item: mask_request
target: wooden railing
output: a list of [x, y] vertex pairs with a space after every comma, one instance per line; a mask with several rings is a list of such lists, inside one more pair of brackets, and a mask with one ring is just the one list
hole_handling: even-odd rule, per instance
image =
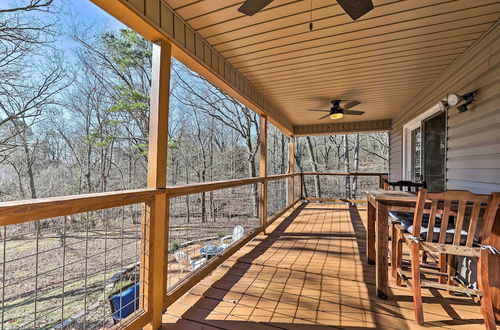
[[[387, 178], [387, 174], [383, 173], [370, 173], [334, 172], [301, 172], [302, 187], [303, 185], [302, 199], [311, 201], [328, 202], [346, 202], [355, 204], [366, 203], [366, 191], [384, 187], [384, 183]], [[337, 189], [342, 186], [344, 190]]]
[[[384, 174], [376, 173], [322, 173], [306, 172], [304, 173], [288, 174], [214, 182], [192, 184], [176, 186], [170, 186], [163, 189], [144, 189], [50, 198], [0, 203], [0, 226], [7, 234], [7, 227], [40, 220], [120, 207], [141, 203], [143, 207], [143, 213], [141, 222], [140, 275], [140, 307], [138, 312], [115, 326], [121, 328], [140, 328], [151, 322], [154, 313], [162, 312], [197, 283], [209, 274], [223, 262], [261, 232], [265, 231], [267, 227], [302, 199], [316, 200], [315, 198], [304, 196], [304, 178], [310, 176], [359, 176], [378, 177], [378, 183], [383, 182]], [[181, 196], [211, 192], [248, 185], [260, 185], [259, 194], [260, 206], [267, 210], [268, 198], [262, 199], [262, 192], [267, 190], [267, 184], [274, 181], [286, 184], [286, 201], [281, 200], [279, 205], [286, 205], [268, 217], [267, 212], [259, 212], [259, 224], [242, 238], [225, 249], [219, 256], [208, 261], [203, 266], [195, 270], [175, 287], [163, 290], [163, 305], [161, 309], [154, 307], [152, 298], [158, 287], [166, 288], [167, 275], [154, 273], [159, 259], [164, 263], [162, 269], [167, 269], [166, 265], [169, 261], [168, 251], [168, 206], [171, 199]], [[160, 227], [154, 212], [158, 202], [164, 203], [165, 199], [167, 204], [167, 224]], [[165, 240], [161, 245], [167, 247], [159, 252], [156, 246], [153, 233], [158, 228], [166, 228], [166, 233], [162, 236]], [[3, 235], [3, 252], [5, 256], [7, 246], [6, 239]], [[5, 273], [7, 259], [3, 259], [3, 269]], [[3, 278], [4, 283], [9, 275], [7, 272]], [[163, 253], [161, 259], [154, 253]], [[54, 323], [66, 321], [55, 319]]]

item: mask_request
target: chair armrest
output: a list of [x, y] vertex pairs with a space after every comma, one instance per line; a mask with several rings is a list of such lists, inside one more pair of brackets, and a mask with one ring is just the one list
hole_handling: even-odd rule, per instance
[[479, 257], [481, 248], [477, 247], [472, 247], [453, 245], [450, 244], [434, 243], [422, 241], [420, 243], [423, 249], [427, 251], [437, 253], [444, 254], [461, 256], [468, 257]]

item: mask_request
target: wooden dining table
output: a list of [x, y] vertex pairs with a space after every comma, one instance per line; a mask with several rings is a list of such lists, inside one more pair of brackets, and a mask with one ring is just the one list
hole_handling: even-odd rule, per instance
[[389, 238], [388, 215], [389, 211], [395, 211], [412, 212], [416, 206], [417, 197], [414, 193], [399, 191], [391, 191], [380, 189], [376, 190], [367, 191], [367, 212], [366, 249], [368, 264], [376, 264], [376, 284], [377, 294], [380, 299], [388, 299], [388, 250]]

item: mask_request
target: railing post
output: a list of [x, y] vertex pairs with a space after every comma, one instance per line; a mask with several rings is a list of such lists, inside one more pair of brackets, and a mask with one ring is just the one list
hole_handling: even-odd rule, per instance
[[[166, 189], [167, 179], [168, 122], [169, 108], [171, 51], [171, 43], [165, 40], [160, 40], [153, 45], [152, 64], [152, 81], [150, 103], [150, 112], [148, 158], [148, 163], [147, 188]], [[154, 200], [153, 206], [145, 215], [150, 218], [145, 221], [149, 226], [147, 236], [151, 239], [148, 260], [142, 267], [146, 268], [150, 278], [144, 282], [148, 285], [142, 289], [147, 310], [152, 312], [152, 321], [144, 328], [149, 329], [157, 329], [161, 327], [162, 323], [163, 306], [166, 289], [166, 280], [167, 268], [165, 255], [168, 244], [168, 219], [169, 205], [166, 194], [157, 194]]]
[[292, 135], [289, 140], [289, 173], [293, 175], [289, 178], [289, 204], [291, 204], [295, 202], [295, 197], [294, 182], [295, 178], [294, 173], [295, 175], [294, 160], [294, 151], [295, 139]]
[[379, 188], [382, 189], [386, 189], [386, 180], [388, 180], [388, 176], [384, 174], [380, 174], [379, 177]]
[[[259, 175], [263, 178], [267, 178], [267, 119], [265, 115], [261, 115], [260, 120], [260, 148], [259, 171]], [[265, 228], [267, 224], [267, 181], [265, 180], [260, 184], [259, 205], [259, 215], [260, 225], [265, 233]]]
[[302, 171], [300, 174], [300, 199], [303, 200], [304, 198], [303, 190], [304, 188], [304, 175]]

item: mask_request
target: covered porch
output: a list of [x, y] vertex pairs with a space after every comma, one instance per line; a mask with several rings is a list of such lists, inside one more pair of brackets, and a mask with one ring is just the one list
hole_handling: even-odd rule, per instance
[[[19, 256], [19, 237], [35, 246], [36, 253], [21, 257], [37, 259], [42, 252], [55, 254], [53, 273], [75, 264], [85, 271], [73, 296], [67, 295], [64, 280], [50, 294], [61, 298], [60, 306], [41, 306], [42, 295], [37, 296], [39, 268], [27, 270], [33, 284], [34, 300], [23, 313], [32, 329], [48, 324], [65, 329], [83, 318], [83, 328], [148, 329], [305, 329], [417, 328], [410, 289], [397, 285], [389, 275], [388, 300], [377, 297], [376, 266], [367, 262], [367, 210], [365, 190], [379, 189], [387, 173], [325, 173], [301, 171], [296, 164], [296, 138], [323, 135], [388, 132], [388, 174], [391, 181], [436, 178], [442, 189], [459, 189], [484, 194], [500, 191], [500, 23], [500, 3], [494, 0], [420, 1], [375, 0], [375, 10], [354, 23], [333, 0], [322, 6], [319, 1], [304, 7], [305, 1], [277, 0], [253, 20], [236, 12], [243, 1], [119, 0], [90, 0], [152, 43], [152, 67], [147, 152], [147, 184], [146, 188], [0, 203], [0, 222], [3, 232], [3, 291], [15, 288], [20, 280], [9, 275], [9, 264], [23, 261]], [[255, 141], [259, 165], [254, 177], [168, 186], [169, 122], [172, 57], [258, 115], [259, 139]], [[426, 328], [485, 328], [480, 306], [469, 298], [432, 289], [422, 289]], [[287, 139], [287, 173], [268, 173], [268, 125], [274, 125]], [[120, 295], [131, 283], [138, 291], [133, 311], [123, 317], [108, 305], [110, 279], [132, 273], [117, 291]], [[84, 227], [75, 231], [73, 245], [85, 252], [76, 260], [66, 260], [66, 241], [57, 246], [38, 244], [51, 225], [64, 235], [71, 232], [72, 219], [80, 216]], [[415, 146], [425, 144], [426, 139], [414, 140], [428, 119], [441, 116], [436, 156], [415, 158]], [[205, 224], [180, 220], [209, 212], [221, 217], [225, 231], [243, 227], [244, 234], [224, 245], [225, 232], [221, 233]], [[95, 255], [89, 249], [89, 215], [102, 220], [104, 230], [93, 233], [103, 243]], [[474, 92], [473, 104], [464, 112], [444, 101], [450, 93], [459, 98]], [[354, 102], [363, 116], [334, 117], [341, 104]], [[65, 311], [65, 297], [84, 301], [83, 312]], [[500, 318], [500, 282], [492, 278], [496, 318]], [[201, 256], [209, 239], [222, 248], [219, 254]], [[111, 234], [105, 221], [110, 214], [122, 220]], [[498, 215], [491, 244], [500, 246], [500, 220]], [[99, 260], [96, 279], [86, 265], [91, 257]], [[343, 193], [355, 178], [360, 196]], [[312, 186], [322, 177], [323, 195], [314, 196]], [[87, 303], [87, 286], [92, 287], [98, 304]], [[314, 13], [316, 26], [310, 32], [307, 27]], [[118, 264], [107, 270], [110, 254]], [[200, 229], [207, 240], [194, 241], [201, 235], [193, 229]], [[16, 310], [18, 301], [12, 300], [9, 310]], [[17, 316], [9, 316], [5, 307], [6, 320], [16, 321]], [[500, 268], [497, 255], [491, 263]], [[425, 174], [425, 168], [441, 170]], [[308, 184], [310, 195], [303, 193]], [[328, 115], [308, 111], [325, 111]]]
[[[397, 287], [392, 276], [389, 283], [389, 300], [378, 299], [375, 284], [375, 265], [369, 265], [366, 256], [366, 205], [348, 206], [341, 204], [298, 203], [273, 223], [269, 228], [232, 256], [210, 275], [196, 285], [184, 296], [169, 307], [163, 318], [163, 329], [346, 329], [374, 328], [397, 329], [409, 329], [416, 328], [410, 291], [405, 287]], [[426, 326], [432, 328], [464, 329], [483, 328], [483, 322], [479, 306], [473, 303], [469, 297], [450, 296], [445, 291], [423, 289]]]

